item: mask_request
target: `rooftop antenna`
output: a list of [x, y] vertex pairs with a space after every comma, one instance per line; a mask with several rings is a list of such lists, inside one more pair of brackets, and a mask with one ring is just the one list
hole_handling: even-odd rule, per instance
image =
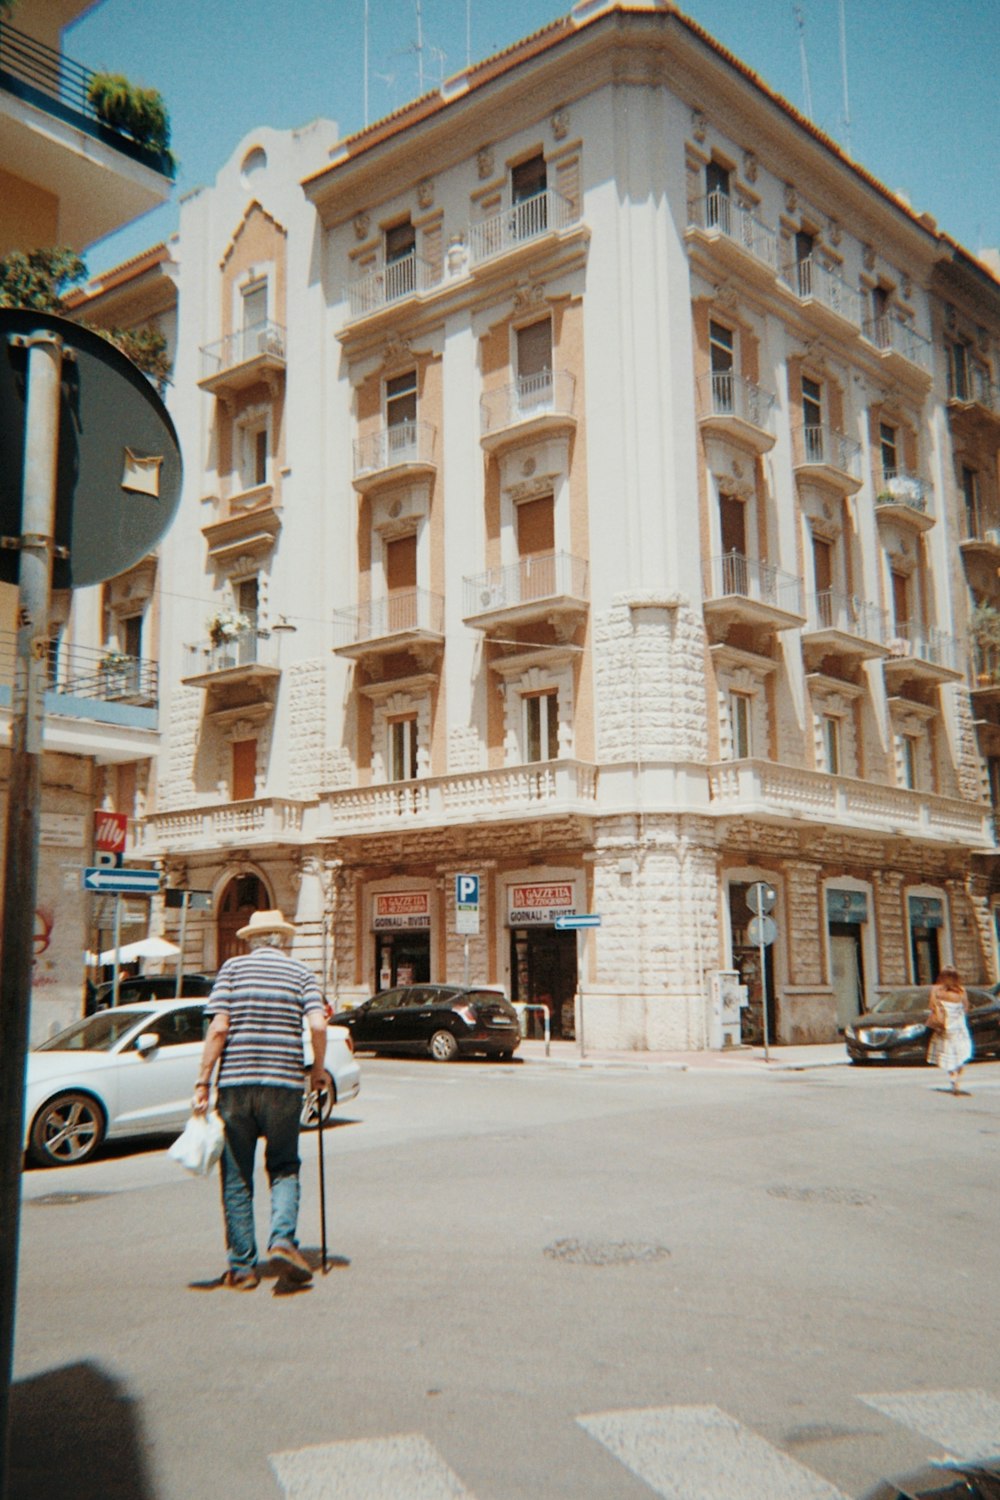
[[799, 34], [800, 61], [805, 113], [811, 119], [813, 115], [813, 110], [810, 81], [804, 36], [805, 24], [801, 6], [795, 5], [793, 11]]
[[840, 0], [839, 7], [840, 42], [843, 99], [843, 115], [844, 137], [847, 154], [852, 156], [850, 111], [849, 107], [846, 33], [845, 0]]

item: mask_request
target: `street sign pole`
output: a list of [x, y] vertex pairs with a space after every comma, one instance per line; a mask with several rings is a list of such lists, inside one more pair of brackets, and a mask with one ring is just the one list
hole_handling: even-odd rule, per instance
[[768, 1001], [765, 962], [766, 948], [764, 938], [765, 930], [763, 917], [758, 917], [759, 956], [759, 969], [762, 997], [762, 1010], [764, 1045], [764, 1062], [769, 1063], [769, 1032]]
[[180, 997], [182, 986], [182, 976], [183, 972], [187, 917], [189, 906], [189, 892], [185, 889], [182, 894], [179, 941], [179, 950], [177, 962], [175, 997]]
[[23, 1140], [24, 1076], [29, 1028], [41, 796], [42, 735], [48, 652], [63, 344], [57, 333], [41, 332], [13, 341], [27, 348], [27, 397], [21, 521], [18, 608], [10, 776], [7, 802], [2, 937], [3, 963], [0, 967], [0, 1096], [2, 1106], [2, 1174], [0, 1178], [0, 1223], [3, 1227], [4, 1252], [0, 1257], [0, 1496], [8, 1493], [9, 1402], [13, 1362]]
[[113, 945], [114, 951], [112, 989], [112, 1006], [116, 1007], [119, 1002], [120, 968], [121, 918], [121, 894], [117, 893], [115, 897], [113, 933]]
[[577, 985], [578, 1007], [579, 1049], [581, 1059], [585, 1058], [584, 988], [584, 957], [586, 949], [586, 937], [587, 929], [581, 927], [577, 929]]

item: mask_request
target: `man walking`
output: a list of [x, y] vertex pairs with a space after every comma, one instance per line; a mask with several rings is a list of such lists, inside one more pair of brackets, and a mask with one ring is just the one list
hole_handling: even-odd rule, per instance
[[325, 1083], [326, 1012], [321, 992], [310, 970], [283, 951], [295, 930], [279, 910], [256, 911], [236, 936], [248, 941], [250, 951], [224, 962], [205, 1008], [210, 1016], [193, 1103], [195, 1113], [207, 1112], [213, 1071], [221, 1057], [217, 1083], [219, 1112], [225, 1124], [225, 1144], [221, 1162], [222, 1197], [229, 1265], [223, 1283], [235, 1290], [253, 1290], [260, 1280], [254, 1222], [253, 1179], [257, 1141], [266, 1138], [265, 1164], [271, 1189], [268, 1258], [281, 1263], [290, 1279], [301, 1284], [312, 1280], [312, 1268], [297, 1246], [296, 1233], [300, 1192], [298, 1142], [303, 1086], [303, 1021], [308, 1022], [313, 1054], [309, 1087], [318, 1093]]

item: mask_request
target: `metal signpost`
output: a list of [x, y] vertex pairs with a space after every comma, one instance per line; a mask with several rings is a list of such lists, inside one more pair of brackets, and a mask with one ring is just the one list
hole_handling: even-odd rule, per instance
[[181, 995], [186, 933], [187, 910], [212, 910], [212, 893], [208, 891], [194, 890], [183, 888], [168, 888], [164, 894], [164, 905], [168, 908], [180, 908], [181, 917], [175, 993], [177, 997]]
[[480, 929], [479, 913], [480, 905], [480, 883], [478, 874], [457, 874], [455, 880], [456, 933], [464, 936], [464, 983], [467, 988], [470, 981], [469, 935], [479, 935]]
[[776, 902], [777, 894], [775, 888], [766, 882], [760, 881], [750, 886], [746, 894], [747, 906], [755, 914], [748, 926], [749, 941], [759, 947], [759, 967], [762, 1001], [762, 1016], [764, 1040], [764, 1061], [769, 1062], [769, 1032], [768, 1001], [765, 962], [765, 949], [773, 943], [777, 935], [777, 925], [769, 914]]
[[601, 926], [601, 915], [592, 913], [556, 915], [554, 923], [556, 930], [575, 930], [577, 934], [577, 992], [578, 1038], [581, 1058], [585, 1056], [584, 989], [583, 981], [586, 931]]
[[44, 704], [50, 648], [51, 590], [100, 583], [132, 566], [155, 548], [172, 520], [180, 500], [182, 460], [170, 416], [147, 378], [106, 339], [61, 317], [23, 309], [0, 309], [0, 580], [18, 585], [17, 629], [4, 875], [0, 991], [0, 1218], [5, 1240], [0, 1262], [0, 1494], [7, 1494], [9, 1407], [13, 1357], [23, 1144], [24, 1078], [29, 1029], [41, 801]]

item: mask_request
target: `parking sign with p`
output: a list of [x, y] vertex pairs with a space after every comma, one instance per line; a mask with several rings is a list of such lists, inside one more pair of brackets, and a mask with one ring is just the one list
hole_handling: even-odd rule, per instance
[[479, 935], [479, 874], [458, 874], [455, 878], [456, 932], [467, 935]]

